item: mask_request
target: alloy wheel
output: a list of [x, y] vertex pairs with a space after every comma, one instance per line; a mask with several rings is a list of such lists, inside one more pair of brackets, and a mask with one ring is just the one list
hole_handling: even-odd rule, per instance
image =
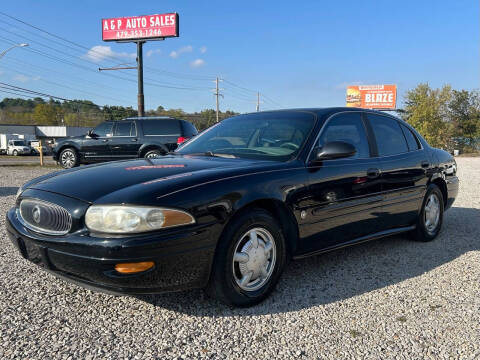
[[66, 168], [72, 168], [74, 165], [76, 161], [76, 155], [71, 150], [67, 150], [63, 152], [61, 158], [62, 165]]

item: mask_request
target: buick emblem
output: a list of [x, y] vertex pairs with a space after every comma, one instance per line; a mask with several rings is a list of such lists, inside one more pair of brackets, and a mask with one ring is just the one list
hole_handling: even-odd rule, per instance
[[37, 205], [33, 208], [32, 212], [32, 216], [34, 221], [38, 224], [40, 223], [41, 215], [41, 210], [39, 206]]

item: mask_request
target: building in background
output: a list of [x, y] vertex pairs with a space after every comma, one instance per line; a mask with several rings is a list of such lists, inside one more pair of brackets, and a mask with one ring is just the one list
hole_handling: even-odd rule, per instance
[[87, 134], [87, 133], [90, 128], [86, 127], [58, 126], [17, 125], [13, 124], [0, 124], [0, 133], [10, 134], [14, 134], [35, 135], [36, 139], [49, 140], [54, 140], [58, 138], [62, 138], [72, 136], [78, 136]]

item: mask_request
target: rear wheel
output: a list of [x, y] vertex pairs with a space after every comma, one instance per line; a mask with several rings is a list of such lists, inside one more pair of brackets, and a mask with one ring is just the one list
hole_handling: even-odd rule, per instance
[[209, 284], [207, 290], [210, 295], [230, 305], [239, 306], [250, 306], [258, 303], [265, 299], [273, 290], [283, 270], [286, 260], [286, 253], [285, 240], [280, 226], [269, 212], [259, 209], [253, 209], [238, 216], [231, 222], [219, 241]]
[[444, 206], [443, 199], [443, 195], [439, 187], [432, 183], [427, 190], [417, 222], [416, 228], [412, 233], [414, 240], [425, 242], [431, 241], [436, 238], [441, 229], [443, 221]]
[[154, 158], [158, 158], [166, 154], [163, 151], [156, 149], [148, 151], [147, 151], [144, 156], [144, 158], [150, 159]]
[[60, 152], [59, 159], [60, 164], [63, 168], [67, 169], [75, 167], [79, 165], [79, 160], [78, 155], [75, 149], [71, 148], [66, 148]]

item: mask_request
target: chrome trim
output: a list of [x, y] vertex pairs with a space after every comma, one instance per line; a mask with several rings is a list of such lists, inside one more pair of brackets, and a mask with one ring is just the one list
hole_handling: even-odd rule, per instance
[[[20, 201], [16, 211], [17, 218], [21, 224], [27, 228], [36, 232], [48, 235], [64, 235], [68, 233], [71, 229], [72, 225], [72, 218], [70, 213], [66, 209], [59, 205], [42, 200], [33, 198], [25, 198]], [[66, 230], [59, 231], [51, 230], [46, 229], [32, 224], [26, 220], [22, 213], [22, 201], [30, 201], [56, 210], [62, 213], [63, 218], [58, 220], [63, 221], [63, 225], [65, 226]]]

